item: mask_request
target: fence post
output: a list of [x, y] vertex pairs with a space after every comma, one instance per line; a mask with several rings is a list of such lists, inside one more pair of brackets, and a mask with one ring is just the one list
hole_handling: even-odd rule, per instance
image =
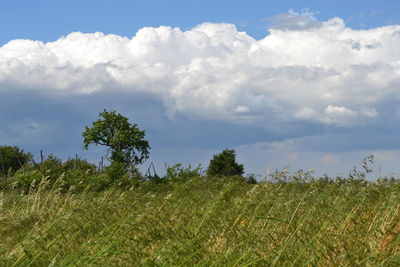
[[41, 164], [43, 164], [44, 158], [43, 150], [40, 150]]
[[5, 168], [3, 158], [2, 153], [0, 153], [0, 158], [2, 167], [3, 177], [5, 179], [7, 179], [5, 172]]

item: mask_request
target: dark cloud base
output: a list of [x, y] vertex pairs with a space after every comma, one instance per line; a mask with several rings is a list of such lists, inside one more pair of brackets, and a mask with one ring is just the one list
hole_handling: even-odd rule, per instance
[[[85, 126], [96, 120], [100, 111], [104, 109], [114, 109], [130, 118], [132, 122], [138, 123], [141, 128], [145, 129], [152, 148], [152, 156], [150, 160], [155, 162], [159, 171], [163, 172], [164, 164], [182, 163], [195, 165], [199, 163], [206, 165], [213, 154], [225, 148], [234, 148], [239, 147], [240, 158], [249, 165], [248, 172], [262, 171], [269, 160], [273, 162], [291, 152], [332, 153], [340, 153], [361, 150], [366, 151], [384, 149], [400, 149], [400, 144], [398, 136], [399, 128], [394, 125], [380, 125], [376, 129], [357, 127], [351, 129], [328, 127], [310, 123], [296, 123], [276, 125], [272, 128], [250, 125], [211, 121], [195, 121], [179, 115], [173, 118], [168, 118], [161, 100], [149, 94], [135, 94], [118, 91], [110, 91], [78, 96], [74, 95], [49, 93], [42, 90], [26, 90], [14, 88], [0, 91], [0, 99], [5, 100], [0, 107], [1, 128], [0, 141], [2, 145], [16, 145], [38, 156], [41, 149], [47, 154], [51, 153], [64, 159], [78, 154], [96, 163], [105, 152], [104, 148], [98, 147], [91, 147], [88, 152], [82, 149], [82, 139], [81, 134]], [[290, 148], [284, 147], [274, 155], [260, 152], [270, 150], [274, 143], [284, 142], [288, 140], [294, 140], [294, 147]], [[253, 154], [240, 149], [242, 145], [264, 143], [264, 148]], [[258, 162], [261, 166], [254, 166]]]

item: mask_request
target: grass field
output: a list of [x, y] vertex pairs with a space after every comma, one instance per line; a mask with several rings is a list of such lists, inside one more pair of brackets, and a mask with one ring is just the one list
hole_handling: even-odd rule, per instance
[[115, 186], [102, 192], [60, 192], [55, 188], [48, 190], [39, 190], [23, 195], [11, 190], [0, 192], [0, 266], [88, 266], [92, 265], [109, 266], [268, 266], [281, 265], [310, 266], [346, 266], [351, 265], [400, 266], [400, 184], [325, 183], [321, 182], [303, 183], [261, 183], [253, 185], [227, 178], [209, 179], [194, 178], [185, 182], [142, 186], [129, 190], [122, 190]]

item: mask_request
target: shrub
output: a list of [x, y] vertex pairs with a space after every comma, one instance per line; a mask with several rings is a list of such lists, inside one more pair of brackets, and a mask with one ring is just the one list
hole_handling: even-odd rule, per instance
[[214, 155], [212, 160], [210, 160], [210, 164], [207, 170], [207, 175], [210, 176], [239, 176], [243, 175], [244, 171], [244, 167], [242, 164], [238, 164], [236, 161], [236, 155], [234, 150], [224, 149], [220, 154]]
[[170, 181], [181, 181], [192, 178], [197, 177], [201, 177], [202, 175], [202, 169], [200, 164], [197, 168], [192, 169], [192, 168], [189, 164], [189, 167], [185, 168], [180, 164], [176, 164], [170, 167], [166, 167], [166, 174], [163, 179], [166, 179]]
[[37, 185], [41, 182], [44, 177], [41, 172], [35, 169], [33, 169], [26, 171], [22, 171], [20, 170], [15, 173], [13, 177], [12, 187], [16, 188], [20, 190], [25, 193], [27, 193]]
[[256, 175], [254, 174], [250, 174], [246, 176], [245, 181], [246, 183], [251, 184], [256, 184], [258, 183], [256, 177]]
[[92, 175], [95, 173], [96, 169], [96, 165], [93, 164], [88, 162], [87, 160], [76, 157], [77, 158], [71, 159], [69, 159], [63, 163], [63, 169], [64, 171], [73, 170], [79, 170], [87, 172], [87, 173]]
[[40, 170], [41, 173], [52, 181], [54, 181], [61, 176], [64, 172], [64, 170], [62, 160], [51, 154], [44, 160], [44, 161], [38, 164], [35, 164], [35, 167]]
[[126, 189], [131, 189], [135, 187], [139, 187], [142, 182], [142, 178], [140, 173], [137, 171], [132, 171], [131, 173], [123, 175], [123, 176], [116, 181], [115, 182], [118, 187]]
[[107, 175], [105, 174], [97, 174], [99, 175], [91, 176], [89, 178], [87, 183], [87, 188], [92, 191], [101, 191], [110, 187], [113, 183], [112, 179]]
[[111, 180], [115, 181], [121, 178], [126, 174], [128, 173], [128, 171], [125, 164], [121, 162], [117, 162], [115, 161], [105, 168], [104, 172]]
[[26, 153], [22, 150], [20, 149], [16, 146], [0, 146], [0, 176], [6, 177], [10, 176], [25, 165], [32, 159], [32, 155], [30, 153]]
[[[14, 187], [20, 189], [24, 192], [27, 192], [38, 183], [45, 183], [47, 187], [52, 187], [54, 186], [63, 191], [69, 190], [72, 186], [75, 191], [80, 191], [87, 187], [96, 175], [96, 166], [82, 159], [77, 158], [72, 160], [70, 159], [65, 162], [51, 154], [40, 163], [35, 163], [33, 160], [33, 164], [24, 166], [26, 167], [17, 171], [10, 180], [13, 186]], [[5, 183], [4, 186], [8, 186]]]

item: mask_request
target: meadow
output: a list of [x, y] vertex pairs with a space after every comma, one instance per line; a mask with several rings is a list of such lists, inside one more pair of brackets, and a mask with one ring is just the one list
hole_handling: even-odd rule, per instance
[[16, 189], [2, 189], [0, 195], [0, 266], [218, 266], [372, 266], [400, 266], [400, 184], [398, 180], [385, 180], [373, 182], [348, 179], [338, 180], [322, 179], [305, 182], [300, 180], [259, 182], [255, 184], [247, 183], [236, 177], [203, 177], [199, 176], [163, 183], [143, 182], [139, 185], [126, 188], [119, 183], [102, 190], [66, 190], [54, 183], [51, 187], [44, 179], [28, 191]]

